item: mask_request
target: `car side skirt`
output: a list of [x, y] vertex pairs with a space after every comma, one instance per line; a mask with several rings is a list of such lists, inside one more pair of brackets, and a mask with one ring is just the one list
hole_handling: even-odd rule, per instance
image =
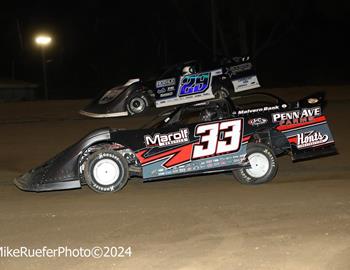
[[110, 113], [102, 114], [93, 113], [82, 110], [79, 111], [80, 114], [88, 117], [97, 118], [106, 118], [115, 117], [128, 116], [128, 112], [127, 111], [121, 112]]
[[72, 189], [76, 189], [81, 188], [81, 184], [79, 178], [78, 180], [74, 180], [61, 182], [47, 183], [43, 184], [29, 185], [27, 184], [19, 178], [16, 178], [14, 181], [15, 185], [20, 189], [24, 191], [36, 192], [53, 191], [63, 190]]
[[232, 166], [223, 167], [216, 169], [204, 171], [197, 171], [191, 172], [181, 173], [174, 175], [170, 175], [159, 177], [144, 178], [143, 181], [144, 182], [159, 181], [170, 179], [175, 179], [190, 176], [198, 176], [204, 174], [211, 174], [224, 172], [236, 170], [244, 168], [250, 168], [250, 166], [249, 162], [246, 162], [241, 164]]

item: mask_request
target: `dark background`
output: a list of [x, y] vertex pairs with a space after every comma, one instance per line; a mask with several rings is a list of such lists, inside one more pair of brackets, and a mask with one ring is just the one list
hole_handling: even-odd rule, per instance
[[297, 85], [341, 84], [349, 82], [348, 69], [350, 44], [348, 40], [349, 30], [350, 1], [231, 1], [191, 0], [149, 1], [116, 1], [112, 2], [91, 0], [78, 2], [46, 1], [14, 2], [12, 7], [3, 7], [0, 11], [0, 77], [27, 81], [42, 84], [40, 49], [34, 43], [34, 37], [37, 33], [46, 32], [52, 35], [53, 43], [47, 50], [48, 83], [51, 98], [77, 98], [92, 97], [100, 90], [123, 82], [130, 78], [147, 77], [166, 65], [192, 59], [199, 59], [206, 63], [213, 62], [223, 56], [252, 56], [256, 64], [261, 83], [266, 87]]

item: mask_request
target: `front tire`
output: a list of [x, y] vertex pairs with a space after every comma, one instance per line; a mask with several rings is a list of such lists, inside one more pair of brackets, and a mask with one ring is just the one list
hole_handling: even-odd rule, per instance
[[97, 192], [116, 192], [120, 190], [127, 184], [129, 176], [128, 164], [124, 157], [120, 154], [112, 150], [99, 150], [91, 155], [84, 163], [84, 174], [85, 180], [89, 187], [93, 190]]
[[252, 166], [249, 168], [243, 168], [233, 171], [234, 176], [240, 183], [244, 184], [248, 184], [252, 185], [265, 183], [270, 181], [274, 178], [277, 173], [278, 169], [278, 165], [277, 160], [273, 152], [270, 148], [263, 144], [250, 143], [247, 147], [247, 154], [246, 156]]
[[126, 103], [126, 108], [129, 114], [132, 115], [144, 113], [150, 106], [150, 99], [147, 94], [141, 93], [137, 93], [128, 98], [128, 99]]

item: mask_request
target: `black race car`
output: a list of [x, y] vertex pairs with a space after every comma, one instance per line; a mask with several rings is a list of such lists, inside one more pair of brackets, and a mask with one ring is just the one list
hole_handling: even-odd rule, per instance
[[317, 94], [289, 104], [274, 95], [258, 94], [245, 94], [233, 99], [216, 99], [180, 107], [165, 113], [153, 123], [143, 129], [128, 130], [105, 128], [94, 131], [47, 162], [16, 179], [15, 183], [20, 189], [28, 191], [47, 191], [79, 188], [86, 183], [91, 189], [100, 192], [113, 192], [121, 190], [131, 177], [140, 177], [145, 181], [149, 181], [191, 175], [232, 171], [236, 179], [243, 184], [260, 184], [272, 180], [277, 173], [278, 165], [276, 157], [290, 152], [293, 161], [336, 153], [334, 139], [328, 126], [324, 110], [324, 95]]
[[83, 115], [96, 118], [115, 117], [139, 114], [145, 112], [149, 107], [154, 106], [158, 108], [162, 107], [178, 105], [212, 99], [216, 97], [225, 97], [231, 95], [235, 92], [239, 92], [260, 87], [253, 64], [248, 57], [236, 57], [231, 59], [223, 61], [221, 66], [207, 70], [203, 70], [202, 66], [196, 61], [191, 61], [171, 66], [164, 71], [154, 80], [149, 80], [131, 79], [123, 85], [120, 85], [102, 93], [82, 110], [79, 112]]

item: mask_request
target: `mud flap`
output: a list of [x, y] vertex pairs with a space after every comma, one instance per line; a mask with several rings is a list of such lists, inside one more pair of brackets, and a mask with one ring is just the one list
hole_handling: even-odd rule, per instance
[[334, 144], [333, 144], [322, 147], [314, 148], [313, 148], [305, 150], [293, 150], [294, 146], [292, 149], [292, 160], [294, 161], [298, 161], [308, 159], [310, 159], [323, 156], [327, 156], [337, 154], [337, 151]]

